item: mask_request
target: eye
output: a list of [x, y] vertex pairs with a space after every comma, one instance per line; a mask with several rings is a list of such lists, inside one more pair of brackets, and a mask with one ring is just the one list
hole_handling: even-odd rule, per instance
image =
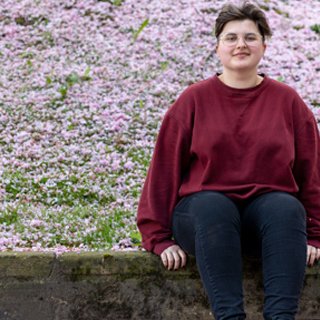
[[251, 42], [256, 41], [258, 40], [258, 36], [254, 34], [246, 34], [245, 37], [245, 41], [247, 41]]
[[237, 40], [237, 35], [233, 34], [228, 34], [227, 36], [226, 34], [224, 38], [225, 40], [226, 41], [232, 42]]

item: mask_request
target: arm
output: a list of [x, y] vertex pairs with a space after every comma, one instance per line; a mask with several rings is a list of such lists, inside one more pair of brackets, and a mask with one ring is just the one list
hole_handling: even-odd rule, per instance
[[142, 235], [142, 244], [145, 249], [159, 255], [167, 248], [176, 244], [172, 239], [171, 226], [171, 215], [174, 208], [179, 200], [178, 194], [183, 174], [188, 168], [190, 160], [190, 140], [188, 135], [177, 120], [168, 112], [163, 121], [158, 137], [138, 207], [137, 223]]
[[320, 141], [319, 134], [316, 122], [312, 115], [296, 136], [296, 154], [293, 172], [297, 183], [299, 187], [298, 198], [304, 206], [307, 213], [306, 222], [307, 226], [308, 246], [307, 263], [312, 265], [316, 259], [319, 259], [320, 255], [320, 228]]

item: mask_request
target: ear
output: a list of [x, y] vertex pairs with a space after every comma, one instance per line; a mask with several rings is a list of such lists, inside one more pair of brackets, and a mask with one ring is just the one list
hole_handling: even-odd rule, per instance
[[215, 47], [217, 55], [218, 57], [219, 55], [219, 46], [217, 44]]
[[263, 52], [263, 56], [266, 50], [267, 46], [266, 44], [265, 44], [262, 46], [264, 47]]

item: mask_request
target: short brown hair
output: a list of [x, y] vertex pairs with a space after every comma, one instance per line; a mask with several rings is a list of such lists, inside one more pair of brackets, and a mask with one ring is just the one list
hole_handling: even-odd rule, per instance
[[265, 36], [269, 37], [273, 34], [268, 24], [267, 18], [262, 10], [258, 7], [248, 2], [244, 2], [240, 8], [236, 6], [231, 4], [224, 5], [218, 16], [216, 20], [215, 27], [215, 35], [219, 43], [219, 37], [222, 32], [224, 27], [228, 22], [236, 20], [252, 20], [258, 27], [259, 31], [263, 38], [263, 43], [265, 40]]

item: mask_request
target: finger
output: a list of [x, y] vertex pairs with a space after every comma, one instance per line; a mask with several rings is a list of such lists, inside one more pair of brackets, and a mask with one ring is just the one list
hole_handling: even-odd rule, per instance
[[312, 247], [309, 245], [307, 247], [307, 262], [306, 260], [307, 265], [310, 265], [310, 260]]
[[168, 266], [168, 262], [166, 253], [164, 252], [162, 252], [161, 257], [162, 261], [164, 266], [167, 267]]
[[172, 270], [174, 266], [175, 262], [175, 260], [172, 252], [170, 251], [168, 251], [167, 254], [168, 266], [168, 270]]
[[174, 270], [175, 270], [179, 269], [181, 261], [180, 256], [178, 253], [178, 251], [174, 251], [173, 253], [174, 261]]
[[309, 262], [309, 266], [312, 266], [315, 260], [316, 254], [316, 248], [312, 247], [310, 247], [309, 260], [308, 258]]
[[319, 260], [320, 258], [320, 249], [319, 248], [317, 249], [316, 260]]
[[181, 260], [181, 267], [184, 267], [185, 266], [187, 261], [187, 257], [186, 253], [182, 250], [178, 250], [180, 251], [178, 252], [180, 256]]

